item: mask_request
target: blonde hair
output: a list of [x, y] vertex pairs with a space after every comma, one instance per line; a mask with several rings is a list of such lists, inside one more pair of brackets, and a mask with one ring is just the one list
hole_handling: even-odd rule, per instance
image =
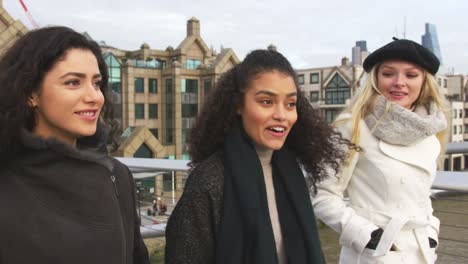
[[[346, 121], [351, 121], [351, 135], [350, 142], [359, 147], [360, 141], [360, 121], [370, 113], [373, 111], [376, 98], [380, 93], [377, 86], [377, 77], [380, 64], [376, 64], [371, 70], [365, 83], [362, 89], [357, 92], [352, 99], [350, 104], [343, 112], [352, 115], [348, 118], [341, 119], [334, 122], [334, 126]], [[421, 106], [425, 106], [428, 110], [431, 103], [434, 103], [444, 114], [447, 120], [449, 120], [450, 112], [445, 99], [440, 95], [438, 86], [433, 75], [423, 69], [424, 79], [420, 94], [414, 104], [414, 107]], [[435, 134], [441, 145], [440, 157], [445, 153], [447, 128]], [[347, 162], [351, 161], [353, 157], [359, 149], [359, 148], [350, 149]], [[390, 110], [390, 104], [387, 103], [386, 111]]]

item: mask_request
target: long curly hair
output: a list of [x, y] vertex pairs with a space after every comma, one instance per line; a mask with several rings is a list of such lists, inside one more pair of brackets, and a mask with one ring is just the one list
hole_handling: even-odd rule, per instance
[[195, 167], [205, 159], [223, 147], [225, 137], [231, 129], [241, 118], [237, 111], [242, 106], [245, 92], [251, 81], [266, 72], [277, 71], [293, 78], [297, 91], [297, 103], [296, 107], [298, 117], [286, 140], [285, 145], [296, 153], [298, 160], [306, 172], [306, 177], [309, 187], [313, 187], [316, 193], [316, 184], [329, 176], [330, 172], [327, 168], [333, 168], [336, 174], [346, 158], [346, 149], [352, 145], [338, 133], [319, 116], [318, 110], [314, 109], [300, 91], [296, 74], [288, 60], [281, 53], [271, 50], [255, 50], [248, 54], [242, 62], [223, 74], [206, 100], [191, 132], [188, 144], [188, 151], [191, 156], [191, 168]]
[[100, 89], [104, 95], [105, 101], [100, 118], [110, 129], [110, 134], [113, 138], [117, 129], [117, 124], [113, 119], [112, 105], [108, 91], [108, 74], [107, 67], [98, 44], [93, 41], [87, 39], [81, 34], [69, 28], [54, 26], [31, 31], [18, 39], [0, 59], [0, 160], [12, 157], [22, 148], [19, 136], [22, 129], [32, 131], [36, 124], [34, 109], [30, 103], [31, 94], [39, 91], [46, 74], [52, 69], [55, 64], [63, 58], [68, 50], [75, 48], [91, 51], [96, 58], [102, 79]]

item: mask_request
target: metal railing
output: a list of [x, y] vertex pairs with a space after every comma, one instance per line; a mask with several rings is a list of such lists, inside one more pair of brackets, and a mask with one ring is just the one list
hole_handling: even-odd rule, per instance
[[[468, 172], [438, 171], [432, 187], [433, 191], [433, 201], [434, 213], [441, 221], [441, 228], [439, 240], [440, 244], [438, 248], [438, 263], [468, 263]], [[124, 163], [134, 172], [151, 171], [180, 171], [187, 172], [189, 168], [187, 165], [188, 161], [183, 160], [118, 158]], [[159, 237], [164, 236], [165, 224], [158, 224], [141, 226], [140, 230], [144, 238]], [[449, 143], [447, 146], [446, 154], [463, 154], [468, 153], [468, 142], [462, 142], [460, 143]]]

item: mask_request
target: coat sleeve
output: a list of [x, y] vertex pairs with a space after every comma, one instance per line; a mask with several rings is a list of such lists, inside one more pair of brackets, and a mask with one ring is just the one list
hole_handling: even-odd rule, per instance
[[149, 257], [148, 252], [141, 235], [140, 230], [140, 224], [141, 226], [140, 218], [136, 217], [135, 219], [134, 240], [133, 262], [135, 264], [149, 264]]
[[[317, 193], [312, 199], [315, 213], [317, 217], [334, 230], [340, 234], [340, 244], [346, 247], [354, 249], [356, 253], [361, 253], [370, 239], [372, 231], [379, 228], [367, 219], [356, 214], [355, 210], [347, 206], [344, 200], [344, 194], [351, 178], [357, 162], [359, 158], [359, 153], [356, 153], [339, 174], [335, 176], [334, 171], [330, 169], [330, 174], [329, 178], [317, 186]], [[350, 138], [351, 130], [351, 125], [347, 123], [337, 128], [345, 138]]]
[[203, 175], [192, 173], [188, 178], [184, 191], [169, 219], [166, 229], [166, 241], [165, 264], [185, 264], [196, 263], [205, 264], [214, 263], [215, 251], [215, 230], [218, 222], [216, 215], [218, 215], [215, 211], [218, 207], [213, 192], [203, 184]]

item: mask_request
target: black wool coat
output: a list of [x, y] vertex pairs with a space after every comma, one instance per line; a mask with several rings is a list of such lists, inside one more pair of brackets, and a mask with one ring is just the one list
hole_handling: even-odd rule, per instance
[[[165, 264], [212, 264], [216, 263], [216, 253], [217, 241], [219, 238], [219, 228], [223, 217], [224, 201], [224, 186], [225, 182], [224, 173], [223, 156], [222, 151], [218, 151], [196, 166], [191, 172], [187, 180], [184, 191], [169, 219], [166, 229], [166, 237], [165, 260]], [[321, 259], [318, 263], [325, 263]]]
[[52, 139], [41, 139], [24, 130], [21, 136], [24, 147], [21, 152], [0, 165], [0, 263], [17, 264], [27, 263], [48, 264], [62, 263], [73, 264], [144, 264], [149, 263], [147, 250], [140, 235], [138, 218], [135, 205], [134, 184], [132, 176], [127, 167], [98, 149], [100, 143], [87, 138], [84, 145], [77, 144], [78, 149]]

